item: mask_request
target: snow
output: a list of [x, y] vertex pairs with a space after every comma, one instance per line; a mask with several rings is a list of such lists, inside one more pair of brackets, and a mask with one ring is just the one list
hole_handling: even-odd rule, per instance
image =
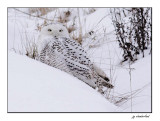
[[[122, 51], [117, 43], [113, 25], [111, 19], [109, 8], [96, 8], [96, 11], [90, 14], [83, 15], [82, 9], [80, 9], [80, 16], [82, 27], [82, 32], [84, 37], [83, 46], [86, 50], [91, 60], [106, 73], [111, 80], [114, 87], [110, 92], [110, 98], [107, 100], [95, 90], [76, 78], [66, 73], [31, 59], [25, 56], [26, 51], [25, 48], [28, 41], [36, 41], [38, 36], [37, 25], [41, 25], [44, 21], [43, 19], [32, 17], [19, 12], [9, 7], [8, 14], [8, 47], [9, 51], [8, 66], [8, 106], [9, 112], [151, 112], [151, 55], [149, 55], [149, 48], [145, 53], [145, 58], [138, 57], [139, 60], [132, 64], [130, 66], [132, 68], [130, 76], [129, 72], [129, 63], [120, 63], [122, 60]], [[49, 19], [57, 18], [58, 12], [53, 11], [42, 17], [45, 17]], [[70, 8], [74, 14], [69, 18], [71, 19], [77, 16], [77, 8]], [[114, 103], [122, 99], [125, 98], [125, 100], [115, 106]], [[77, 25], [76, 27], [79, 28], [78, 19], [76, 17], [75, 21]], [[87, 32], [94, 31], [94, 34], [89, 36]], [[73, 22], [72, 20], [67, 23], [67, 26], [71, 25]], [[80, 31], [77, 29], [73, 32], [75, 35]], [[13, 53], [13, 49], [17, 53], [22, 54], [24, 56]], [[21, 8], [20, 10], [27, 12], [27, 9]], [[63, 13], [64, 9], [62, 7], [59, 12]], [[26, 36], [28, 37], [26, 40]]]
[[[124, 95], [128, 95], [129, 94], [128, 91], [130, 92], [131, 90], [129, 90], [132, 88], [132, 94], [133, 92], [132, 99], [132, 111], [135, 112], [151, 112], [151, 56], [148, 56], [143, 59], [139, 60], [135, 63], [131, 65], [131, 69], [132, 67], [133, 69], [131, 72], [131, 88], [130, 87], [130, 81], [129, 70], [125, 69], [121, 69], [117, 70], [118, 75], [117, 80], [121, 80], [120, 81], [116, 81], [116, 87], [117, 87], [114, 91], [122, 94], [126, 93], [128, 93]], [[120, 106], [121, 108], [120, 110], [126, 112], [130, 112], [131, 110], [131, 100], [127, 101], [129, 102], [124, 103], [126, 104]], [[118, 111], [120, 109], [116, 110]], [[118, 88], [119, 87], [121, 88]]]
[[8, 59], [8, 111], [11, 112], [113, 112], [117, 108], [95, 90], [83, 82], [72, 76], [55, 68], [51, 67], [47, 65], [36, 61], [24, 56], [16, 54], [12, 52], [9, 52]]

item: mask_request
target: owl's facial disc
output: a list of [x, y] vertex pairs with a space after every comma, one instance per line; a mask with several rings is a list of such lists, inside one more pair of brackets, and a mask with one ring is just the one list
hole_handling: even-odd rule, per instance
[[48, 25], [43, 28], [42, 29], [41, 34], [43, 37], [47, 36], [50, 37], [48, 36], [56, 37], [54, 36], [59, 37], [69, 37], [69, 34], [67, 29], [65, 29], [67, 28], [62, 25], [58, 24], [50, 24], [52, 25]]

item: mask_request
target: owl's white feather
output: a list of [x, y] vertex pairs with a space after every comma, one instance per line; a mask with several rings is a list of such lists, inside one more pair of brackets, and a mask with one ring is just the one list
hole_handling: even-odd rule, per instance
[[87, 54], [80, 44], [78, 43], [74, 40], [70, 38], [67, 30], [65, 27], [59, 24], [53, 24], [51, 25], [45, 26], [42, 30], [39, 37], [38, 44], [38, 51], [39, 57], [38, 55], [38, 60], [49, 65], [57, 68], [61, 70], [71, 74], [83, 81], [89, 85], [94, 88], [98, 87], [99, 88], [103, 86], [110, 88], [114, 87], [109, 83], [104, 80], [103, 76], [106, 74], [102, 73], [104, 72], [98, 71], [104, 75], [98, 75], [100, 74], [95, 71], [100, 69], [98, 67], [93, 65], [93, 64], [87, 56]]

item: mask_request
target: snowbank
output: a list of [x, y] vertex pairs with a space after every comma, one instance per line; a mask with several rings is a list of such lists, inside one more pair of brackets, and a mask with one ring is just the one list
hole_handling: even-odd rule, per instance
[[31, 59], [27, 57], [15, 54], [16, 53], [9, 52], [8, 59], [8, 112], [112, 112], [115, 110], [116, 106], [115, 106], [109, 102], [95, 90], [76, 78], [66, 73], [54, 68], [44, 64]]

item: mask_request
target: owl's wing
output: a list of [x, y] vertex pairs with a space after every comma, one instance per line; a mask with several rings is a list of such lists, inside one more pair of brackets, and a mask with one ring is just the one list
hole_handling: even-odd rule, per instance
[[80, 63], [81, 66], [84, 66], [88, 68], [93, 72], [90, 73], [94, 73], [95, 76], [95, 73], [99, 75], [97, 76], [101, 76], [99, 77], [102, 78], [106, 81], [108, 82], [109, 80], [108, 76], [107, 78], [104, 72], [102, 72], [102, 70], [94, 65], [87, 56], [87, 54], [83, 48], [79, 43], [72, 39], [66, 38], [60, 38], [60, 40], [64, 46], [64, 47], [67, 52], [74, 60], [76, 62]]
[[62, 43], [64, 47], [67, 52], [67, 53], [70, 57], [72, 59], [76, 62], [80, 63], [82, 65], [86, 66], [90, 68], [92, 68], [93, 65], [87, 55], [87, 54], [83, 48], [79, 43], [72, 39], [68, 38], [59, 38]]

